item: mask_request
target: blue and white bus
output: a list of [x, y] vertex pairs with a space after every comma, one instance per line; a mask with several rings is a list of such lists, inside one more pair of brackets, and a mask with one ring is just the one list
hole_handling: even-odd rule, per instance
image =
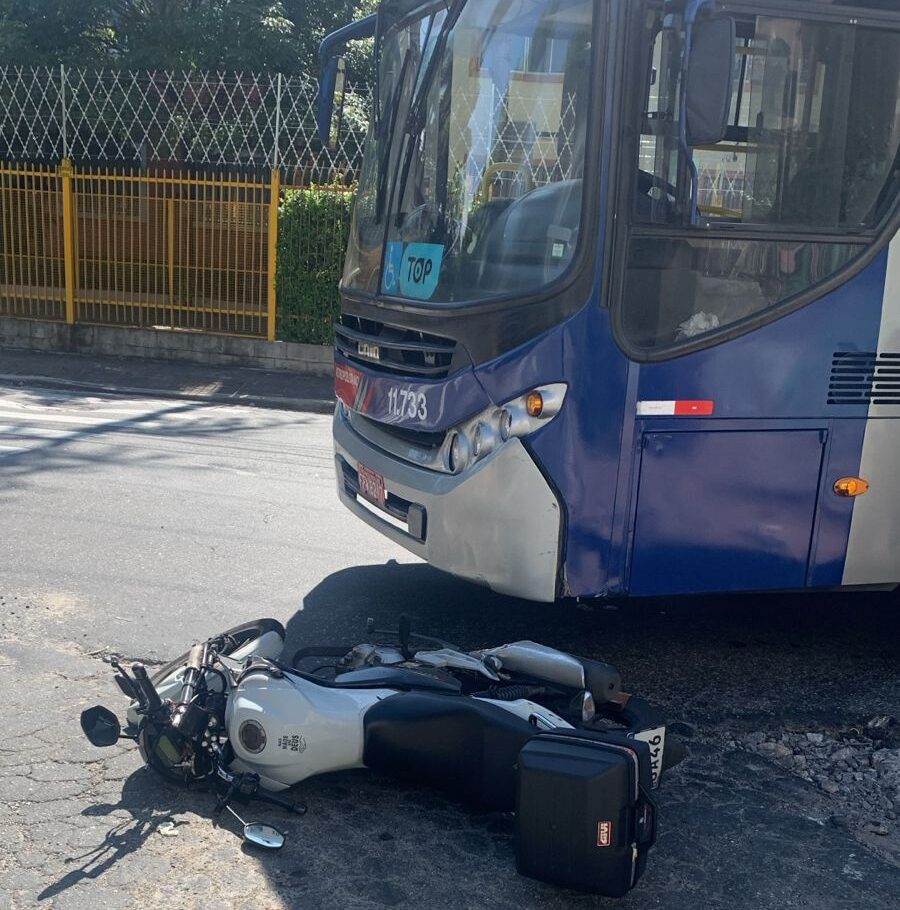
[[900, 575], [900, 3], [888, 0], [383, 0], [376, 14], [325, 39], [319, 117], [323, 133], [332, 123], [335, 74], [343, 78], [342, 45], [373, 34], [379, 81], [341, 287], [342, 311], [336, 330], [334, 436], [339, 497], [361, 519], [438, 568], [527, 599], [898, 585]]

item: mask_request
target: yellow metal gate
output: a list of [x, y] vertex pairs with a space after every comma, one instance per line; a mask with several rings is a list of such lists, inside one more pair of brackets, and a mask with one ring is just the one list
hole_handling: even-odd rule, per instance
[[66, 290], [61, 178], [55, 168], [0, 164], [0, 315], [59, 320], [66, 320]]
[[75, 168], [65, 162], [58, 168], [0, 164], [0, 315], [109, 325], [166, 327], [269, 338], [275, 338], [275, 259], [279, 186], [277, 170], [268, 180], [219, 173], [191, 174], [163, 170], [146, 173], [115, 169]]

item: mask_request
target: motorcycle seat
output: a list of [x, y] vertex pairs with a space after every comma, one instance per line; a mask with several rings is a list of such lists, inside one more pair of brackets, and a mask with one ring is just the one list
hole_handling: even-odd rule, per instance
[[390, 688], [405, 691], [415, 690], [459, 694], [461, 690], [461, 682], [448, 674], [426, 673], [400, 667], [379, 666], [355, 670], [340, 674], [333, 680], [332, 685], [338, 688]]

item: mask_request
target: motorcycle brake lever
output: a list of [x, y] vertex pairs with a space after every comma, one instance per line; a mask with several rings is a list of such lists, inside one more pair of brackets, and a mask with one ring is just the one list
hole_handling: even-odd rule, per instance
[[228, 803], [235, 797], [241, 800], [255, 799], [279, 807], [290, 813], [301, 815], [306, 815], [307, 807], [303, 804], [291, 802], [260, 790], [259, 785], [259, 776], [251, 773], [233, 774], [220, 766], [217, 770], [218, 776], [230, 785], [224, 795], [217, 801], [213, 814], [217, 816], [228, 807]]
[[123, 668], [117, 657], [112, 656], [109, 661], [110, 665], [115, 672], [114, 679], [120, 689], [125, 696], [133, 701], [140, 701], [140, 691], [134, 680], [130, 677], [124, 667]]
[[237, 781], [231, 783], [229, 787], [223, 796], [219, 798], [213, 810], [213, 816], [219, 816], [227, 808], [229, 803], [235, 794], [238, 788]]

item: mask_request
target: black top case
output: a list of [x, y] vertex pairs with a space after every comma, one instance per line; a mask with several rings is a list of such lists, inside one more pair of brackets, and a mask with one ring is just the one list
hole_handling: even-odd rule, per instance
[[656, 807], [649, 795], [651, 787], [650, 752], [648, 745], [621, 734], [571, 729], [543, 733], [528, 741], [519, 754], [516, 820], [516, 867], [521, 874], [557, 885], [611, 897], [622, 897], [635, 885], [644, 869], [648, 852], [656, 837]]

